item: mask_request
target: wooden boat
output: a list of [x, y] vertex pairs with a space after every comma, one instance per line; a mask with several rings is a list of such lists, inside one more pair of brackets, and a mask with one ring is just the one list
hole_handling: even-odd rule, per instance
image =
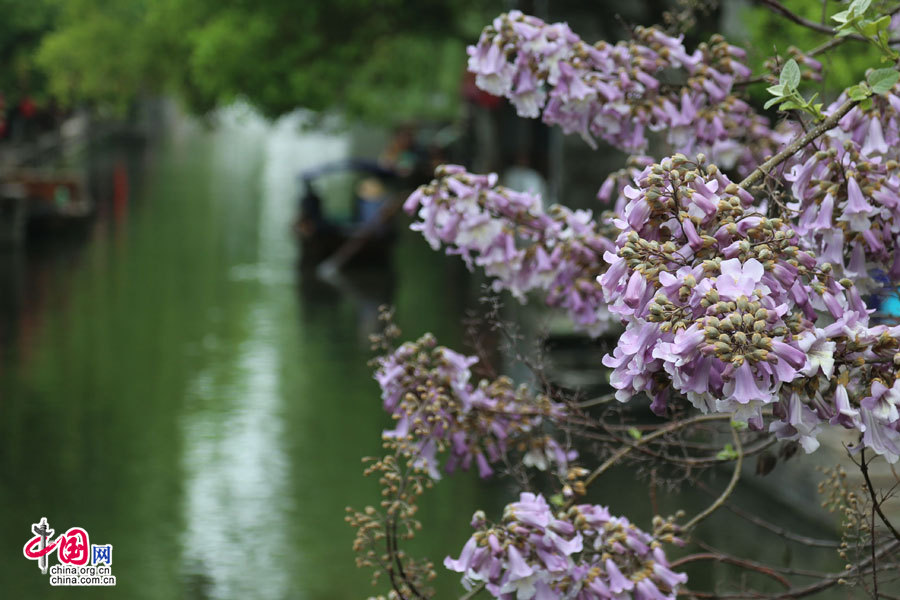
[[[303, 270], [316, 268], [320, 271], [333, 271], [343, 268], [384, 266], [390, 263], [391, 250], [396, 236], [391, 223], [392, 217], [399, 207], [399, 202], [389, 190], [388, 183], [397, 176], [392, 170], [383, 168], [377, 162], [360, 159], [352, 159], [324, 165], [300, 174], [303, 188], [299, 203], [297, 219], [294, 224], [294, 232], [300, 246], [300, 266]], [[329, 174], [343, 172], [359, 173], [363, 176], [356, 186], [354, 197], [354, 215], [349, 221], [342, 221], [328, 217], [316, 188], [316, 180]]]
[[95, 214], [95, 205], [85, 192], [85, 188], [80, 177], [70, 172], [41, 170], [37, 169], [18, 169], [0, 174], [1, 189], [16, 190], [14, 195], [24, 206], [24, 218], [28, 234], [65, 234], [75, 231], [82, 231]]

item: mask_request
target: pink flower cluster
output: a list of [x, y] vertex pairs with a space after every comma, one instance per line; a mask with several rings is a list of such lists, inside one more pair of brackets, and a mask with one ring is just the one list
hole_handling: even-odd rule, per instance
[[890, 462], [896, 462], [900, 456], [900, 382], [896, 375], [900, 360], [900, 326], [867, 326], [865, 315], [851, 310], [822, 328], [817, 328], [800, 336], [799, 345], [806, 353], [807, 361], [801, 372], [803, 376], [782, 392], [780, 401], [772, 408], [777, 420], [769, 426], [781, 438], [798, 439], [808, 452], [818, 447], [815, 437], [826, 423], [857, 431], [861, 434], [859, 442], [852, 447], [855, 451], [865, 447], [883, 456]]
[[593, 45], [585, 43], [564, 23], [549, 24], [515, 10], [496, 18], [483, 32], [477, 44], [469, 48], [469, 70], [475, 73], [478, 86], [492, 94], [509, 98], [520, 116], [533, 118], [542, 115], [545, 123], [558, 125], [567, 133], [578, 132], [592, 147], [596, 136], [630, 153], [646, 150], [650, 132], [665, 131], [670, 150], [687, 153], [704, 152], [726, 169], [738, 163], [754, 166], [760, 154], [771, 150], [767, 141], [771, 135], [767, 121], [733, 93], [734, 83], [750, 75], [743, 50], [726, 43], [719, 35], [689, 54], [681, 41], [654, 28], [637, 27], [631, 40], [613, 45], [600, 41]]
[[[805, 234], [829, 235], [834, 226], [800, 224], [793, 230], [782, 219], [766, 217], [766, 205], [754, 206], [752, 197], [712, 166], [705, 168], [678, 154], [653, 166], [641, 158], [620, 174], [634, 176], [634, 187], [625, 185], [620, 217], [612, 221], [619, 232], [615, 246], [590, 214], [559, 209], [544, 213], [538, 197], [497, 187], [495, 176], [476, 176], [454, 166], [440, 167], [435, 181], [419, 189], [407, 202], [407, 210], [419, 210], [415, 226], [435, 248], [447, 243], [449, 252], [460, 254], [470, 267], [477, 265], [496, 278], [495, 287], [508, 289], [521, 298], [531, 289], [545, 290], [549, 304], [565, 308], [576, 323], [596, 335], [617, 315], [627, 326], [615, 349], [603, 362], [614, 369], [611, 380], [622, 402], [641, 392], [653, 397], [652, 410], [662, 414], [673, 391], [704, 411], [728, 412], [760, 429], [764, 424], [764, 412], [775, 417], [768, 427], [783, 439], [797, 439], [808, 452], [819, 446], [815, 436], [829, 423], [862, 432], [864, 445], [893, 460], [900, 455], [900, 420], [893, 408], [895, 375], [891, 368], [900, 330], [869, 326], [868, 311], [855, 286], [838, 277], [850, 269], [837, 259], [836, 268], [816, 257]], [[459, 437], [448, 466], [476, 461], [484, 474], [506, 447], [494, 442], [474, 452], [470, 438]], [[532, 464], [564, 463], [564, 452], [551, 438], [533, 443]], [[441, 439], [444, 428], [433, 428], [423, 439]], [[823, 327], [816, 324], [823, 313], [834, 322]], [[501, 439], [497, 422], [485, 432]], [[437, 448], [425, 445], [421, 451], [433, 458]], [[510, 384], [505, 384], [503, 397], [515, 395]], [[411, 421], [405, 420], [398, 430], [405, 435]], [[452, 363], [465, 363], [451, 352]]]
[[[814, 251], [822, 262], [830, 262], [837, 274], [853, 279], [856, 285], [872, 289], [877, 282], [869, 275], [882, 272], [890, 282], [900, 283], [900, 254], [897, 241], [900, 237], [900, 176], [897, 169], [900, 156], [900, 95], [889, 93], [875, 99], [870, 109], [855, 107], [840, 120], [839, 125], [797, 155], [784, 175], [795, 201], [787, 206], [799, 214], [795, 228], [803, 245]], [[841, 98], [825, 112], [832, 113], [847, 98]]]
[[[895, 328], [871, 327], [858, 288], [869, 289], [873, 271], [882, 271], [890, 281], [900, 281], [900, 177], [900, 96], [890, 92], [866, 109], [857, 106], [841, 119], [838, 127], [805, 148], [772, 177], [787, 180], [795, 201], [776, 207], [777, 198], [760, 203], [699, 156], [695, 164], [680, 153], [655, 165], [647, 156], [632, 157], [629, 167], [609, 178], [598, 195], [607, 200], [619, 192], [614, 221], [598, 222], [590, 213], [556, 207], [545, 213], [538, 197], [497, 187], [495, 176], [475, 176], [456, 166], [440, 167], [432, 184], [420, 188], [406, 203], [407, 212], [419, 211], [414, 225], [436, 249], [442, 243], [472, 266], [482, 266], [499, 289], [508, 289], [521, 300], [531, 290], [544, 290], [549, 304], [566, 308], [576, 324], [596, 335], [604, 330], [612, 313], [624, 321], [627, 329], [605, 364], [613, 368], [612, 382], [623, 401], [640, 392], [651, 395], [655, 412], [662, 413], [673, 391], [704, 411], [729, 412], [761, 429], [765, 414], [775, 417], [769, 428], [783, 438], [799, 440], [809, 452], [817, 446], [816, 436], [826, 422], [860, 431], [864, 445], [895, 460], [900, 453], [900, 423], [895, 406], [895, 355], [900, 346]], [[510, 98], [524, 116], [538, 116], [590, 138], [597, 135], [628, 150], [645, 149], [647, 130], [666, 129], [670, 145], [705, 149], [723, 161], [722, 141], [745, 149], [749, 138], [784, 144], [788, 136], [770, 131], [762, 121], [725, 120], [720, 109], [733, 100], [732, 84], [747, 75], [740, 51], [717, 39], [689, 55], [680, 42], [653, 29], [637, 29], [633, 40], [613, 46], [585, 44], [563, 24], [550, 24], [514, 11], [495, 20], [470, 51], [470, 66], [484, 89]], [[676, 68], [688, 78], [677, 91], [659, 80]], [[676, 114], [676, 106], [701, 106], [705, 109]], [[613, 223], [618, 233], [615, 248], [608, 240]], [[821, 65], [810, 59], [803, 64], [816, 72]]]
[[487, 275], [493, 277], [495, 290], [507, 289], [521, 301], [530, 290], [544, 291], [548, 304], [566, 310], [576, 325], [593, 335], [603, 333], [610, 321], [596, 277], [605, 269], [602, 253], [614, 249], [611, 241], [602, 233], [591, 212], [555, 206], [545, 213], [539, 196], [518, 192], [496, 185], [497, 175], [473, 175], [456, 165], [445, 165], [436, 169], [436, 179], [414, 192], [403, 206], [408, 213], [417, 213], [418, 219], [412, 226], [436, 249], [445, 243], [448, 254], [459, 254], [469, 267], [481, 266]]
[[379, 359], [375, 378], [381, 388], [384, 407], [397, 421], [395, 428], [384, 432], [385, 436], [409, 444], [409, 453], [416, 457], [417, 465], [428, 470], [432, 478], [439, 479], [438, 454], [447, 451], [449, 455], [445, 467], [448, 472], [459, 468], [468, 469], [474, 460], [483, 478], [494, 474], [491, 465], [504, 459], [509, 449], [519, 442], [527, 442], [532, 463], [547, 468], [548, 463], [554, 463], [560, 476], [566, 476], [570, 462], [578, 455], [565, 449], [555, 440], [541, 431], [542, 421], [560, 419], [564, 416], [564, 408], [545, 396], [532, 394], [525, 386], [516, 387], [505, 377], [473, 384], [470, 368], [478, 360], [437, 345], [433, 337], [427, 334], [417, 341], [405, 343], [393, 352]]
[[[639, 392], [651, 395], [655, 412], [664, 413], [671, 390], [684, 395], [701, 411], [729, 412], [761, 429], [764, 409], [769, 408], [783, 421], [772, 428], [784, 437], [800, 439], [808, 451], [815, 449], [817, 426], [842, 411], [836, 398], [823, 399], [820, 413], [810, 408], [804, 386], [828, 388], [834, 372], [835, 355], [848, 352], [847, 329], [868, 333], [866, 306], [848, 280], [836, 281], [824, 264], [820, 269], [813, 254], [798, 248], [797, 234], [780, 219], [767, 218], [764, 211], [753, 206], [753, 198], [712, 166], [705, 168], [678, 154], [646, 169], [625, 192], [630, 200], [620, 221], [616, 252], [604, 255], [611, 267], [599, 278], [612, 312], [621, 316], [627, 327], [613, 353], [603, 363], [614, 369], [611, 381], [623, 402]], [[822, 330], [814, 325], [821, 311], [829, 313], [835, 322]]]
[[[635, 527], [625, 518], [611, 515], [607, 508], [595, 505], [579, 505], [555, 515], [541, 494], [522, 493], [518, 501], [506, 506], [501, 524], [491, 525], [485, 521], [483, 513], [476, 513], [471, 524], [478, 530], [466, 543], [458, 559], [446, 558], [444, 563], [447, 568], [463, 574], [463, 584], [468, 589], [482, 581], [487, 591], [495, 598], [526, 600], [576, 599], [581, 600], [633, 599], [638, 600], [674, 600], [679, 585], [686, 583], [687, 575], [670, 570], [659, 539]], [[661, 536], [668, 541], [678, 541], [668, 534]]]

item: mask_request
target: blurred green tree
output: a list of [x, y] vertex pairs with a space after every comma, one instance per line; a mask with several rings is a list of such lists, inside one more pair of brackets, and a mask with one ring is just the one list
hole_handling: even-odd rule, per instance
[[52, 6], [43, 1], [25, 2], [18, 0], [0, 0], [0, 63], [3, 67], [0, 71], [0, 90], [8, 103], [17, 103], [25, 94], [42, 97], [45, 83], [41, 72], [35, 67], [33, 56], [43, 36], [49, 29], [53, 20], [54, 12]]
[[503, 8], [498, 0], [338, 0], [320, 1], [270, 0], [40, 0], [59, 12], [55, 25], [42, 40], [35, 59], [47, 74], [51, 92], [65, 102], [87, 101], [122, 107], [146, 89], [176, 92], [193, 111], [203, 112], [218, 104], [244, 99], [272, 117], [300, 106], [315, 110], [338, 109], [367, 119], [388, 120], [394, 115], [447, 116], [454, 111], [465, 60], [464, 45], [477, 37], [481, 24]]
[[[4, 20], [0, 25], [0, 56], [7, 67], [0, 76], [0, 89], [14, 100], [21, 91], [40, 97], [46, 92], [67, 104], [83, 102], [124, 110], [142, 92], [175, 93], [191, 111], [200, 113], [242, 98], [270, 117], [301, 107], [320, 111], [331, 109], [372, 121], [393, 121], [414, 116], [440, 118], [454, 116], [459, 100], [459, 85], [464, 69], [466, 45], [476, 39], [482, 25], [511, 4], [500, 0], [138, 0], [0, 0]], [[759, 50], [751, 58], [755, 73], [763, 70], [763, 61], [776, 52], [785, 57], [789, 44], [807, 50], [827, 40], [826, 36], [804, 29], [748, 1], [740, 12], [741, 32], [734, 32], [736, 42]], [[611, 3], [609, 14], [620, 15], [622, 24], [658, 21], [659, 13], [667, 9], [695, 10], [692, 6], [713, 7], [710, 21], [720, 21], [713, 0], [621, 0]], [[828, 54], [826, 66], [837, 90], [859, 79], [862, 70], [873, 61], [872, 50], [860, 44], [848, 44]], [[608, 18], [595, 22], [583, 15], [591, 3], [580, 0], [560, 0], [546, 6], [550, 20], [566, 20], [596, 37], [622, 34], [620, 21]], [[785, 0], [785, 4], [800, 15], [818, 21], [822, 16], [822, 3], [805, 0]], [[841, 5], [833, 0], [825, 3], [830, 14]], [[692, 38], [705, 39], [702, 31], [694, 31]], [[518, 2], [526, 11], [532, 2]], [[758, 100], [765, 101], [764, 87]]]

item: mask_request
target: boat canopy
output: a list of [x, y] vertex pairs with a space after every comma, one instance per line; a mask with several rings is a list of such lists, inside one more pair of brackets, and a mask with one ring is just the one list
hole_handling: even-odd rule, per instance
[[301, 172], [297, 177], [307, 184], [322, 176], [334, 173], [346, 171], [367, 173], [385, 179], [399, 176], [394, 169], [383, 166], [377, 161], [372, 159], [356, 158], [349, 158], [323, 164], [318, 166]]

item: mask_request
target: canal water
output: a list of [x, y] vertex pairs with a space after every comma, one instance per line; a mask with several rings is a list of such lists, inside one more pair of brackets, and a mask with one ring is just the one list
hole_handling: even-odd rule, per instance
[[[345, 507], [379, 502], [377, 486], [362, 476], [361, 457], [380, 453], [380, 431], [388, 425], [371, 375], [369, 341], [380, 302], [395, 303], [405, 335], [416, 336], [430, 329], [450, 345], [461, 341], [459, 322], [468, 297], [458, 264], [431, 252], [413, 235], [402, 237], [393, 272], [331, 285], [300, 278], [295, 269], [297, 251], [289, 230], [296, 204], [298, 171], [359, 152], [359, 135], [301, 131], [302, 116], [269, 125], [244, 110], [233, 109], [212, 129], [177, 119], [165, 136], [140, 152], [125, 152], [131, 174], [128, 205], [109, 212], [87, 240], [2, 257], [2, 358], [0, 368], [0, 597], [33, 599], [59, 597], [158, 599], [195, 598], [359, 598], [372, 594], [368, 573], [355, 569], [351, 529], [343, 522]], [[89, 533], [92, 544], [112, 544], [116, 588], [55, 590], [21, 551], [33, 524], [45, 515], [57, 534], [77, 525]], [[468, 521], [483, 489], [469, 476], [444, 481], [427, 499], [422, 521], [432, 534], [418, 548], [439, 560], [465, 543]], [[455, 589], [455, 576], [441, 583]]]
[[[407, 339], [431, 330], [446, 345], [461, 347], [461, 317], [475, 295], [458, 261], [431, 252], [419, 237], [401, 235], [392, 271], [328, 284], [299, 277], [290, 226], [296, 206], [297, 172], [328, 160], [378, 151], [379, 137], [304, 128], [302, 115], [267, 124], [244, 109], [231, 109], [211, 128], [176, 118], [161, 137], [139, 151], [118, 151], [100, 161], [128, 167], [127, 203], [115, 202], [84, 241], [5, 253], [0, 262], [0, 598], [255, 599], [349, 599], [370, 596], [369, 573], [354, 568], [353, 531], [343, 522], [345, 507], [378, 503], [378, 486], [361, 475], [361, 457], [380, 453], [380, 432], [387, 424], [367, 360], [378, 304], [392, 302]], [[86, 529], [93, 544], [112, 544], [117, 587], [55, 590], [21, 550], [41, 516], [59, 533], [76, 526]], [[468, 473], [446, 478], [422, 501], [423, 534], [412, 549], [439, 564], [447, 553], [457, 554], [468, 536], [470, 515], [477, 506], [496, 516], [512, 492], [504, 483], [483, 483]], [[790, 564], [833, 569], [837, 560], [794, 550], [724, 517], [710, 522], [707, 532], [724, 547], [742, 535], [745, 555], [771, 560], [797, 552]], [[646, 486], [625, 470], [602, 481], [598, 499], [646, 524], [650, 516]], [[750, 494], [743, 503], [763, 507], [770, 518], [809, 534], [832, 535], [806, 519], [806, 510], [792, 510]], [[707, 567], [691, 570], [694, 583], [738, 577], [735, 572]], [[458, 596], [458, 576], [444, 573], [436, 583], [443, 599]], [[696, 495], [661, 504], [700, 510], [710, 499]]]

